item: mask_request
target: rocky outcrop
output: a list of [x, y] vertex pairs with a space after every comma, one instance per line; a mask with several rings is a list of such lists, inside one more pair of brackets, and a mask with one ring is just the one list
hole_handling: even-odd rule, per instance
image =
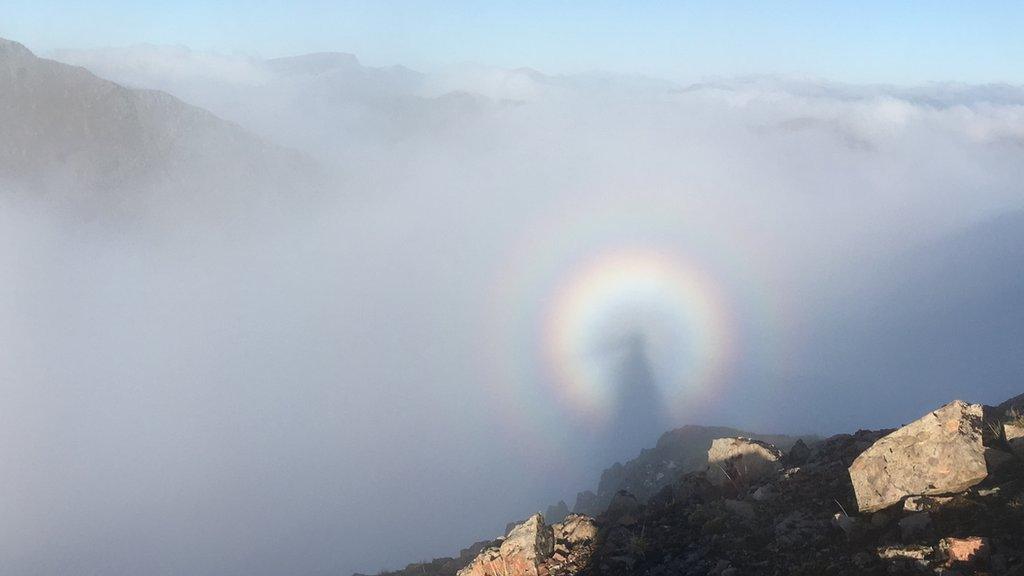
[[515, 526], [499, 544], [484, 550], [465, 568], [458, 572], [458, 576], [540, 576], [539, 566], [554, 552], [554, 537], [552, 528], [546, 524], [541, 514], [535, 514], [521, 524]]
[[714, 484], [719, 486], [730, 484], [736, 486], [750, 486], [771, 475], [775, 474], [781, 467], [782, 453], [775, 447], [765, 442], [743, 437], [723, 438], [713, 440], [708, 452], [708, 478]]
[[555, 541], [554, 552], [547, 566], [549, 571], [554, 574], [573, 574], [583, 567], [588, 565], [598, 533], [598, 527], [592, 518], [583, 515], [571, 514], [562, 522], [553, 526], [553, 532]]
[[587, 516], [571, 515], [562, 522], [549, 527], [541, 514], [535, 514], [524, 522], [513, 527], [506, 537], [483, 550], [464, 568], [458, 572], [458, 576], [543, 576], [578, 572], [589, 560], [591, 545], [597, 535], [597, 525]]
[[960, 401], [954, 401], [881, 439], [859, 456], [848, 469], [856, 495], [858, 509], [862, 512], [874, 512], [902, 502], [908, 496], [946, 494], [960, 492], [984, 480], [988, 473], [983, 442], [983, 409], [981, 405], [970, 405]]
[[[732, 428], [688, 425], [664, 433], [653, 448], [643, 450], [640, 455], [624, 464], [616, 463], [602, 473], [596, 492], [586, 491], [577, 494], [573, 512], [594, 516], [602, 514], [619, 491], [627, 491], [643, 504], [666, 486], [675, 484], [684, 474], [703, 469], [707, 464], [707, 454], [713, 440], [728, 437], [749, 437], [788, 450], [797, 441], [797, 437], [781, 435], [758, 435]], [[810, 443], [818, 440], [813, 437], [803, 437]]]
[[995, 417], [1001, 422], [1002, 440], [1006, 442], [1006, 447], [1019, 458], [1024, 458], [1024, 394], [1004, 403], [995, 409]]
[[648, 502], [636, 515], [636, 524], [623, 526], [602, 515], [597, 550], [586, 575], [646, 574], [650, 576], [728, 574], [748, 576], [813, 575], [881, 576], [932, 573], [948, 575], [1024, 575], [1024, 462], [1016, 459], [969, 488], [941, 496], [917, 497], [906, 500], [906, 509], [893, 507], [871, 513], [858, 514], [857, 497], [848, 470], [865, 452], [885, 443], [894, 430], [865, 431], [838, 435], [811, 446], [801, 466], [784, 466], [749, 486], [717, 485], [709, 481], [710, 470], [685, 475], [680, 481]]
[[[616, 492], [610, 507], [595, 519], [573, 515], [550, 527], [551, 554], [535, 553], [534, 562], [502, 562], [504, 541], [494, 542], [472, 561], [498, 571], [478, 571], [475, 575], [617, 576], [627, 574], [650, 576], [781, 576], [785, 575], [906, 576], [932, 573], [944, 576], [1024, 576], [1024, 459], [1012, 456], [1003, 430], [1019, 422], [1013, 414], [1004, 414], [1000, 420], [986, 420], [981, 452], [999, 451], [1005, 463], [971, 486], [937, 495], [913, 494], [898, 505], [862, 514], [850, 471], [856, 461], [901, 437], [900, 430], [862, 430], [812, 443], [795, 460], [784, 456], [779, 465], [770, 467], [754, 482], [712, 483], [710, 468], [686, 474], [643, 502], [624, 490]], [[924, 427], [935, 434], [976, 433], [978, 407], [954, 402], [921, 419], [945, 422], [937, 433], [931, 425]], [[899, 468], [920, 455], [921, 449], [890, 452], [892, 467]], [[543, 518], [524, 528], [528, 548], [542, 532]], [[977, 466], [977, 460], [955, 459], [948, 463], [951, 478], [962, 474], [954, 466]], [[435, 576], [429, 571], [406, 571], [402, 576]], [[714, 453], [730, 453], [725, 442]], [[755, 445], [778, 457], [770, 446]], [[932, 468], [942, 463], [925, 459]]]
[[1024, 424], [1018, 421], [1004, 426], [1005, 437], [1012, 452], [1019, 458], [1024, 458]]
[[584, 515], [574, 514], [570, 514], [563, 522], [552, 526], [556, 544], [556, 550], [560, 545], [569, 548], [574, 548], [580, 545], [593, 541], [597, 535], [597, 527], [593, 519]]

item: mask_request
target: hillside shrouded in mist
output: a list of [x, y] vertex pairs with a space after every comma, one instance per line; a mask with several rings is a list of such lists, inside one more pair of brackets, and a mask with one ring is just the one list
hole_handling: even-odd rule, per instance
[[54, 51], [45, 61], [11, 41], [0, 44], [0, 311], [0, 565], [4, 574], [276, 575], [369, 572], [455, 551], [588, 486], [600, 470], [653, 444], [662, 431], [685, 424], [713, 424], [769, 433], [828, 434], [853, 427], [898, 425], [953, 397], [994, 403], [1018, 393], [1024, 368], [1024, 192], [1024, 88], [1006, 85], [855, 85], [766, 75], [689, 84], [608, 74], [558, 75], [466, 65], [428, 72], [364, 66], [352, 55], [320, 54], [268, 60], [156, 46]]

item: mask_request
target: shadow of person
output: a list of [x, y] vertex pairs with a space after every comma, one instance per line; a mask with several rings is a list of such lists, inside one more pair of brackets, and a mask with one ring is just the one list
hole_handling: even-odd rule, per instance
[[622, 351], [621, 359], [613, 369], [611, 380], [614, 387], [613, 408], [602, 438], [599, 452], [609, 462], [636, 457], [642, 449], [652, 447], [660, 436], [669, 429], [671, 424], [664, 400], [659, 390], [647, 351], [647, 343], [642, 333], [633, 332], [626, 336], [619, 346]]

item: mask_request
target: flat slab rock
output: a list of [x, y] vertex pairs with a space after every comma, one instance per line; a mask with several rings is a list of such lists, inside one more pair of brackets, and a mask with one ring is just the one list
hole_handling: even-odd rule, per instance
[[899, 503], [908, 496], [940, 495], [961, 492], [984, 480], [988, 474], [983, 443], [983, 409], [981, 405], [970, 405], [958, 400], [944, 406], [880, 439], [858, 456], [849, 469], [860, 512], [874, 512]]

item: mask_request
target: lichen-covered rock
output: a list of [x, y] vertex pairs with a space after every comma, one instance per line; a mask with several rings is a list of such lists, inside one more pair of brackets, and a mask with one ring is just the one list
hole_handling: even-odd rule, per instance
[[748, 438], [737, 437], [714, 439], [708, 452], [708, 479], [714, 484], [719, 486], [731, 484], [738, 486], [748, 486], [776, 473], [781, 467], [782, 452], [770, 444]]
[[965, 490], [985, 479], [988, 474], [982, 437], [983, 411], [981, 405], [970, 405], [960, 401], [955, 401], [880, 439], [857, 457], [848, 469], [860, 512], [874, 512], [898, 503], [908, 496], [949, 494]]

